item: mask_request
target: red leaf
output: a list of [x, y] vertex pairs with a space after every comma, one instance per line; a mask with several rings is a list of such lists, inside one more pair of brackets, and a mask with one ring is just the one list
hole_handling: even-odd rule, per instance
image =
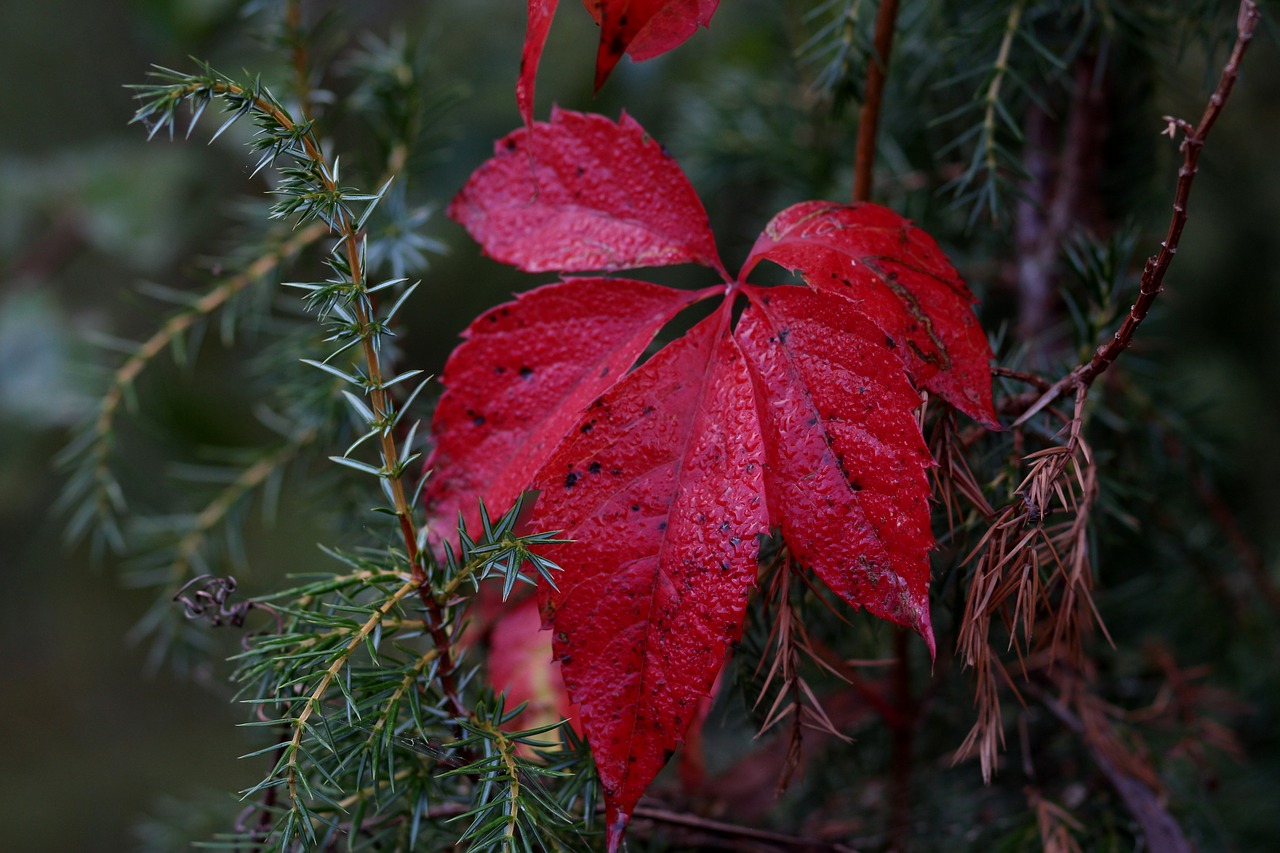
[[707, 28], [720, 0], [583, 0], [601, 30], [601, 40], [598, 48], [595, 87], [597, 93], [625, 51], [636, 61], [651, 59], [678, 46], [695, 33], [699, 25]]
[[767, 456], [766, 483], [772, 524], [779, 526], [792, 553], [847, 602], [892, 622], [914, 628], [935, 650], [928, 611], [929, 551], [932, 546], [926, 468], [933, 463], [913, 412], [920, 402], [880, 331], [845, 299], [796, 287], [746, 290], [752, 301], [740, 320], [736, 335], [753, 374]]
[[750, 380], [741, 353], [728, 331], [728, 305], [659, 353], [587, 409], [578, 425], [534, 481], [543, 493], [535, 513], [534, 526], [553, 524], [575, 542], [546, 551], [564, 569], [556, 591], [543, 587], [544, 620], [555, 628], [555, 647], [571, 697], [578, 703], [605, 793], [610, 848], [614, 850], [634, 806], [697, 716], [699, 699], [709, 693], [729, 645], [740, 637], [748, 594], [756, 576], [760, 535], [767, 531], [763, 476], [763, 453]]
[[[601, 30], [594, 89], [599, 90], [624, 53], [629, 53], [636, 62], [651, 59], [676, 47], [693, 35], [699, 25], [707, 27], [720, 0], [583, 0]], [[551, 23], [559, 0], [527, 0], [528, 22], [516, 90], [517, 104], [526, 127], [532, 124], [536, 75]]]
[[625, 113], [617, 124], [603, 117], [556, 109], [549, 124], [537, 123], [532, 130], [519, 129], [495, 144], [495, 156], [480, 167], [449, 207], [449, 215], [464, 226], [490, 257], [530, 272], [581, 272], [698, 262], [723, 272], [705, 210], [678, 164]]
[[490, 680], [495, 689], [506, 693], [508, 709], [527, 702], [525, 710], [510, 723], [512, 729], [529, 729], [569, 719], [574, 728], [582, 731], [576, 710], [571, 703], [560, 672], [560, 664], [552, 659], [552, 641], [550, 633], [540, 630], [540, 619], [536, 600], [530, 597], [517, 602], [507, 602], [501, 619], [494, 623], [489, 638], [488, 668]]
[[536, 75], [551, 23], [558, 4], [558, 0], [528, 0], [528, 21], [516, 91], [517, 106], [526, 127], [532, 125]]
[[867, 203], [848, 205], [814, 201], [794, 205], [774, 217], [756, 243], [743, 269], [743, 277], [763, 259], [800, 273], [811, 287], [847, 296], [887, 334], [891, 336], [915, 381], [988, 427], [999, 428], [992, 405], [989, 364], [993, 354], [971, 308], [975, 298], [930, 236], [890, 209]]
[[[428, 500], [435, 514], [466, 510], [480, 496], [498, 511], [529, 487], [541, 490], [532, 525], [574, 539], [545, 553], [563, 568], [558, 590], [540, 589], [544, 618], [604, 783], [610, 847], [615, 849], [634, 805], [688, 729], [742, 626], [746, 597], [754, 584], [759, 535], [776, 525], [792, 553], [849, 604], [918, 631], [934, 650], [928, 607], [929, 562], [928, 453], [914, 413], [920, 403], [908, 376], [986, 423], [993, 423], [987, 344], [971, 312], [972, 296], [929, 237], [883, 207], [810, 202], [785, 210], [758, 241], [738, 283], [724, 284], [726, 300], [710, 318], [627, 374], [663, 323], [712, 291], [684, 293], [626, 280], [584, 279], [544, 287], [479, 319], [445, 369], [445, 393], [433, 423], [438, 442]], [[551, 124], [512, 134], [458, 196], [451, 211], [493, 256], [532, 270], [577, 269], [698, 261], [722, 273], [702, 207], [682, 173], [634, 123], [557, 111]], [[759, 288], [743, 283], [747, 271], [764, 259], [801, 271], [810, 287]], [[735, 323], [731, 317], [740, 294], [749, 303]]]
[[506, 511], [531, 482], [536, 471], [573, 426], [584, 407], [621, 378], [640, 355], [661, 326], [700, 295], [641, 282], [615, 279], [581, 279], [543, 287], [484, 313], [464, 332], [465, 342], [456, 349], [446, 365], [442, 379], [447, 388], [435, 412], [432, 428], [438, 442], [426, 466], [434, 471], [425, 491], [428, 514], [437, 520], [435, 534], [451, 529], [460, 511], [472, 529], [478, 516], [478, 497], [496, 514]]

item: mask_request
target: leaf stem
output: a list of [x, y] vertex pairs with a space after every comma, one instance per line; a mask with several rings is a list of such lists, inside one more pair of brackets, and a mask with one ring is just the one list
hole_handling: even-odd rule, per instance
[[883, 101], [883, 92], [888, 71], [899, 4], [898, 0], [881, 0], [878, 10], [873, 41], [874, 53], [868, 64], [865, 92], [859, 118], [852, 199], [856, 202], [869, 200], [871, 193], [878, 127]]

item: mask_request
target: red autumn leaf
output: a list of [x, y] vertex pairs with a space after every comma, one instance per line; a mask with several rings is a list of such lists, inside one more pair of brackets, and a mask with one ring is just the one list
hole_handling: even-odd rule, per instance
[[760, 536], [769, 526], [762, 478], [764, 455], [750, 379], [744, 360], [728, 330], [728, 311], [721, 310], [652, 358], [591, 405], [534, 481], [542, 493], [534, 514], [534, 527], [554, 524], [575, 542], [545, 552], [564, 569], [556, 590], [543, 587], [544, 620], [555, 628], [554, 645], [571, 696], [580, 704], [583, 727], [592, 746], [605, 795], [610, 836], [618, 838], [635, 803], [679, 744], [721, 667], [729, 644], [740, 638], [748, 595], [756, 575]]
[[437, 536], [461, 514], [472, 529], [479, 517], [477, 497], [498, 513], [509, 509], [578, 417], [583, 408], [621, 378], [668, 320], [695, 299], [697, 295], [636, 281], [612, 279], [579, 279], [542, 288], [483, 314], [465, 331], [466, 342], [457, 348], [447, 363], [442, 378], [448, 389], [440, 400], [432, 425], [438, 440], [429, 465], [434, 471], [424, 494], [429, 514], [446, 522], [433, 528]]
[[[601, 30], [595, 77], [595, 91], [599, 90], [624, 53], [629, 54], [636, 62], [651, 59], [680, 45], [696, 32], [698, 25], [707, 27], [720, 0], [583, 0]], [[518, 108], [527, 127], [532, 123], [536, 72], [559, 0], [528, 0], [528, 23], [516, 91]]]
[[760, 423], [767, 451], [766, 479], [772, 524], [779, 526], [793, 554], [845, 600], [892, 622], [914, 628], [934, 648], [928, 609], [928, 550], [932, 547], [926, 469], [932, 462], [913, 412], [920, 402], [902, 370], [902, 364], [875, 325], [841, 299], [802, 288], [786, 287], [747, 292], [753, 300], [739, 322], [737, 336], [751, 366], [760, 406]]
[[450, 207], [448, 215], [463, 224], [490, 257], [529, 272], [587, 272], [695, 262], [722, 270], [704, 207], [683, 172], [666, 151], [624, 112], [617, 124], [604, 117], [554, 109], [551, 121], [513, 132], [495, 145], [495, 156], [475, 172]]
[[[934, 649], [928, 609], [928, 452], [915, 416], [920, 401], [910, 379], [982, 416], [991, 411], [986, 339], [966, 337], [973, 321], [968, 291], [928, 237], [883, 207], [799, 204], [776, 219], [748, 261], [747, 270], [766, 258], [800, 270], [809, 287], [758, 288], [740, 279], [696, 294], [614, 279], [584, 279], [546, 286], [479, 319], [445, 368], [446, 391], [432, 425], [438, 440], [428, 500], [453, 512], [482, 496], [497, 513], [528, 487], [541, 491], [531, 523], [574, 540], [545, 552], [563, 569], [556, 589], [540, 589], [545, 624], [594, 754], [605, 792], [610, 848], [615, 850], [634, 805], [686, 733], [743, 626], [746, 600], [754, 584], [760, 535], [778, 528], [792, 553], [847, 602], [919, 632]], [[492, 254], [539, 270], [601, 258], [683, 257], [719, 268], [703, 211], [682, 173], [634, 125], [561, 113], [535, 134], [561, 133], [551, 167], [522, 155], [515, 170], [501, 153], [474, 176], [450, 210]], [[583, 250], [533, 218], [492, 223], [528, 200], [528, 170], [559, 169], [566, 148], [578, 151], [600, 171], [560, 172], [548, 196], [603, 198], [595, 216], [614, 223], [623, 207], [603, 185], [614, 182], [639, 199], [642, 221], [669, 223], [690, 215], [690, 226], [595, 232], [602, 244]], [[710, 317], [628, 373], [660, 326], [684, 307], [715, 295], [724, 297]], [[823, 281], [837, 262], [884, 273], [855, 285]], [[543, 211], [576, 230], [592, 215], [557, 201]], [[642, 192], [636, 185], [651, 178], [674, 193]], [[639, 157], [612, 156], [641, 137]], [[529, 137], [515, 133], [515, 150]]]
[[677, 47], [695, 33], [699, 25], [707, 28], [720, 0], [583, 0], [595, 20], [602, 29], [596, 64], [595, 91], [599, 90], [624, 53], [636, 61], [648, 60]]
[[744, 277], [763, 259], [800, 273], [809, 286], [841, 294], [855, 301], [900, 347], [913, 380], [988, 427], [998, 427], [992, 406], [989, 365], [991, 354], [985, 335], [972, 311], [974, 296], [929, 235], [889, 209], [869, 203], [846, 205], [815, 201], [797, 204], [776, 215], [760, 236], [743, 268]]
[[506, 603], [499, 619], [496, 613], [489, 635], [488, 669], [490, 680], [495, 688], [506, 693], [508, 709], [527, 702], [525, 710], [512, 722], [513, 728], [528, 729], [554, 724], [563, 719], [576, 720], [577, 714], [569, 701], [557, 663], [552, 660], [552, 640], [549, 633], [539, 630], [541, 623], [536, 599], [529, 597], [519, 601]]

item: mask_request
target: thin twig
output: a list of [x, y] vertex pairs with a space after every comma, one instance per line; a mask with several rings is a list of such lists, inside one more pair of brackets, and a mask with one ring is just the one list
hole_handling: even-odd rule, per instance
[[855, 162], [854, 186], [852, 197], [854, 202], [870, 200], [878, 127], [883, 100], [883, 92], [888, 70], [898, 10], [898, 0], [881, 0], [877, 13], [876, 24], [873, 42], [874, 52], [868, 64], [865, 92], [862, 106], [860, 111]]
[[717, 821], [691, 814], [675, 812], [655, 807], [640, 805], [634, 809], [633, 816], [673, 826], [678, 826], [714, 835], [735, 837], [779, 845], [788, 850], [811, 850], [850, 851], [846, 846], [824, 840], [794, 836]]
[[1237, 80], [1241, 61], [1253, 37], [1261, 17], [1254, 0], [1242, 0], [1237, 19], [1237, 37], [1231, 54], [1221, 73], [1216, 89], [1210, 98], [1198, 125], [1193, 127], [1187, 122], [1167, 116], [1169, 136], [1182, 132], [1185, 136], [1180, 146], [1184, 162], [1179, 170], [1173, 203], [1173, 210], [1166, 236], [1158, 252], [1147, 260], [1142, 275], [1138, 296], [1121, 326], [1110, 341], [1100, 347], [1089, 362], [1081, 364], [1060, 379], [1016, 420], [1012, 426], [1023, 424], [1072, 389], [1089, 387], [1130, 345], [1135, 332], [1146, 316], [1162, 288], [1163, 279], [1176, 253], [1187, 218], [1187, 206], [1201, 151], [1208, 136], [1226, 103]]

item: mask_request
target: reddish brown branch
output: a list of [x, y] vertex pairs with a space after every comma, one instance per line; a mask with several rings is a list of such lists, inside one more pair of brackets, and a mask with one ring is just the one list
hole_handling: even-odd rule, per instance
[[[788, 850], [846, 851], [850, 849], [839, 844], [818, 839], [800, 837], [721, 822], [685, 813], [674, 812], [669, 810], [641, 805], [634, 809], [634, 817], [697, 831], [708, 835], [734, 837], [749, 841], [761, 842]], [[760, 849], [753, 845], [750, 849], [755, 850]]]
[[877, 14], [873, 43], [874, 53], [869, 62], [864, 96], [859, 118], [852, 199], [856, 202], [870, 200], [879, 120], [882, 109], [884, 87], [887, 76], [898, 10], [898, 0], [881, 0]]
[[1187, 218], [1187, 207], [1202, 148], [1228, 99], [1238, 77], [1240, 64], [1261, 18], [1254, 0], [1242, 0], [1237, 21], [1237, 38], [1230, 56], [1221, 73], [1217, 87], [1208, 102], [1199, 123], [1193, 127], [1187, 122], [1167, 116], [1168, 130], [1171, 136], [1181, 132], [1186, 135], [1179, 147], [1183, 154], [1183, 164], [1179, 170], [1169, 228], [1158, 252], [1147, 260], [1141, 278], [1139, 293], [1129, 313], [1111, 340], [1100, 347], [1090, 361], [1078, 366], [1058, 381], [1015, 421], [1014, 426], [1023, 423], [1073, 389], [1089, 387], [1130, 345], [1134, 335], [1161, 291], [1163, 280], [1177, 250]]

